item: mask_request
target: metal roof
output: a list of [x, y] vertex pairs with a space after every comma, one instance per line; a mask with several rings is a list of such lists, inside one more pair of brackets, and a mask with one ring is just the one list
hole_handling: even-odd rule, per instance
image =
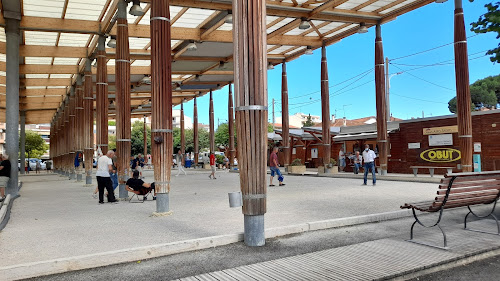
[[[114, 21], [118, 0], [21, 0], [21, 28], [22, 42], [20, 48], [21, 62], [20, 71], [21, 77], [20, 110], [26, 110], [26, 123], [48, 123], [76, 80], [76, 74], [82, 72], [86, 58], [95, 52], [98, 35], [110, 30], [109, 34], [116, 35]], [[267, 20], [268, 60], [272, 65], [295, 59], [303, 54], [308, 46], [314, 49], [335, 43], [357, 32], [360, 23], [365, 23], [367, 27], [390, 21], [400, 15], [433, 2], [428, 0], [267, 0]], [[182, 100], [205, 94], [233, 81], [233, 66], [232, 25], [223, 21], [232, 8], [232, 0], [170, 0], [171, 5], [173, 73], [173, 81], [180, 83], [174, 87], [174, 104], [179, 104]], [[130, 51], [133, 62], [131, 66], [132, 100], [133, 115], [139, 105], [146, 106], [150, 101], [150, 86], [141, 82], [144, 76], [150, 75], [150, 55], [149, 12], [151, 0], [141, 0], [141, 6], [147, 13], [140, 18], [128, 14]], [[4, 32], [5, 20], [3, 16], [4, 8], [0, 6], [1, 12], [0, 21], [0, 121], [5, 122], [5, 95], [6, 41]], [[114, 81], [114, 61], [115, 49], [107, 48], [109, 81]], [[305, 30], [298, 28], [302, 18], [308, 19], [311, 27]], [[196, 42], [198, 50], [189, 52], [186, 47], [191, 40]], [[109, 87], [110, 98], [114, 93], [114, 85]]]

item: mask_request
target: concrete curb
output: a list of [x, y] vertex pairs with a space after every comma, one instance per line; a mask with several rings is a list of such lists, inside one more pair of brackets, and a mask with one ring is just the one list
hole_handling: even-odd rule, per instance
[[[9, 266], [5, 267], [0, 267], [0, 276], [2, 276], [2, 280], [16, 280], [46, 275], [49, 275], [110, 265], [136, 261], [153, 258], [216, 247], [244, 241], [243, 233], [237, 233], [175, 242], [120, 250], [80, 256], [43, 261]], [[342, 227], [408, 217], [412, 215], [410, 210], [398, 211], [336, 219], [320, 221], [282, 227], [266, 229], [266, 238], [275, 238], [277, 237], [324, 229]]]
[[[9, 220], [10, 216], [10, 212], [12, 208], [14, 200], [18, 198], [20, 195], [15, 196], [17, 197], [13, 197], [9, 194], [8, 194], [3, 202], [0, 203], [0, 231], [4, 229], [7, 224]], [[18, 190], [20, 191], [23, 185], [21, 181], [18, 181]]]

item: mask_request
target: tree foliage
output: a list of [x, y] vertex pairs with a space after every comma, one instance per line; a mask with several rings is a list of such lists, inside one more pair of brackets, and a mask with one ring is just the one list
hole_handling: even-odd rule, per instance
[[45, 142], [41, 136], [35, 132], [31, 130], [27, 130], [25, 133], [26, 137], [25, 142], [25, 149], [26, 153], [25, 157], [32, 158], [39, 158], [44, 154], [46, 153], [49, 148], [49, 145], [45, 143]]
[[[470, 86], [471, 100], [471, 110], [479, 110], [482, 108], [486, 107], [490, 108], [494, 106], [497, 107], [500, 100], [500, 75], [495, 76], [491, 76], [477, 81]], [[451, 113], [456, 113], [457, 107], [456, 100], [456, 96], [449, 101], [448, 106]]]
[[109, 134], [108, 137], [108, 149], [111, 150], [116, 149], [116, 135]]
[[314, 121], [313, 123], [312, 118], [310, 114], [309, 114], [306, 120], [303, 124], [303, 127], [309, 127], [314, 126]]
[[[143, 154], [144, 152], [144, 122], [136, 120], [132, 125], [131, 134], [131, 153], [132, 155]], [[151, 153], [151, 130], [149, 126], [146, 126], [147, 135], [147, 139], [148, 153]]]
[[[219, 125], [215, 133], [215, 142], [216, 146], [220, 146], [229, 147], [229, 125], [228, 123], [224, 123]], [[235, 124], [233, 130], [234, 134], [235, 146], [237, 145], [237, 136], [236, 127]]]
[[[209, 132], [203, 128], [199, 128], [198, 130], [199, 150], [201, 151], [209, 148]], [[186, 148], [185, 146], [186, 153], [194, 152], [194, 129], [185, 129], [185, 136]], [[173, 146], [174, 153], [177, 153], [181, 146], [180, 128], [174, 128], [173, 133], [173, 142], [174, 148]]]
[[[481, 15], [477, 22], [471, 23], [471, 31], [478, 33], [482, 33], [493, 32], [497, 34], [497, 39], [500, 39], [500, 2], [492, 3], [485, 4], [487, 11], [485, 14]], [[490, 60], [493, 62], [500, 62], [500, 44], [495, 48], [491, 49], [485, 54], [491, 55]], [[475, 0], [470, 0], [471, 3]]]

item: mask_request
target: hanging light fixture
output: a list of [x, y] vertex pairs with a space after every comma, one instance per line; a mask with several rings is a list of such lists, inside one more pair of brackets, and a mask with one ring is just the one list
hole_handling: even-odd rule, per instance
[[309, 27], [310, 29], [310, 24], [308, 20], [307, 19], [303, 17], [302, 19], [301, 17], [301, 23], [299, 25], [299, 29], [304, 30], [308, 29]]
[[447, 0], [435, 0], [435, 3], [442, 3], [447, 2]]
[[268, 65], [267, 69], [270, 70], [274, 69], [274, 65], [272, 63], [268, 63]]
[[132, 2], [133, 4], [129, 11], [129, 15], [130, 14], [134, 16], [142, 16], [146, 13], [144, 11], [140, 6], [140, 1], [138, 0], [133, 0]]
[[361, 33], [366, 33], [368, 32], [368, 28], [367, 28], [365, 23], [363, 22], [361, 22], [357, 33], [363, 34]]
[[110, 39], [107, 44], [108, 47], [112, 48], [116, 48], [116, 36], [112, 35], [111, 34]]
[[232, 11], [228, 11], [228, 13], [225, 18], [224, 21], [224, 23], [228, 24], [232, 24], [233, 22], [233, 18]]
[[175, 90], [177, 91], [181, 91], [182, 90], [181, 85], [180, 83], [177, 83], [177, 86]]
[[197, 50], [197, 46], [195, 42], [193, 41], [191, 41], [187, 46], [187, 50], [190, 51], [195, 51]]
[[222, 61], [220, 61], [219, 66], [218, 68], [221, 69], [226, 69], [227, 67], [226, 66], [226, 62]]
[[307, 46], [306, 50], [305, 51], [305, 55], [312, 55], [313, 53], [312, 47], [311, 46]]
[[200, 81], [200, 75], [198, 74], [197, 73], [194, 79], [194, 81]]

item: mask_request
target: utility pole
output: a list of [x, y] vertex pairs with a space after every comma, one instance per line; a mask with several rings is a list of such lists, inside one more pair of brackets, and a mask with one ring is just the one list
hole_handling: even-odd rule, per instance
[[273, 97], [272, 102], [272, 122], [273, 132], [275, 129], [275, 100]]

